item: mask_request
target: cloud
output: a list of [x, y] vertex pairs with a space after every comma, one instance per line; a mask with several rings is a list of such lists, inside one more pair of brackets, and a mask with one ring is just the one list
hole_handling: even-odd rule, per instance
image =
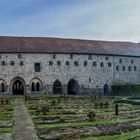
[[[140, 27], [140, 21], [139, 17], [140, 9], [140, 0], [119, 0], [115, 1], [109, 0], [103, 1], [105, 0], [96, 0], [92, 1], [90, 0], [74, 0], [68, 1], [70, 0], [42, 0], [38, 1], [30, 0], [16, 0], [10, 5], [9, 0], [5, 0], [4, 2], [0, 2], [0, 35], [10, 35], [33, 36], [50, 36], [55, 37], [78, 38], [92, 39], [105, 40], [122, 40], [139, 41]], [[7, 9], [5, 8], [8, 3]]]

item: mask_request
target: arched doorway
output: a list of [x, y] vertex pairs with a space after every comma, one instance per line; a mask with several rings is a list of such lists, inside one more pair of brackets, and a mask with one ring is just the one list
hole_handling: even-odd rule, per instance
[[26, 84], [24, 80], [23, 79], [19, 77], [15, 77], [11, 82], [11, 90], [14, 96], [15, 95], [24, 95], [26, 92]]
[[68, 86], [68, 94], [71, 95], [75, 95], [79, 93], [79, 85], [77, 81], [73, 79], [69, 81]]
[[62, 94], [62, 86], [60, 81], [58, 80], [56, 80], [53, 85], [53, 94]]
[[109, 93], [109, 88], [107, 84], [105, 84], [103, 88], [103, 93], [104, 95], [108, 95]]
[[15, 95], [23, 95], [24, 93], [24, 88], [22, 82], [18, 80], [17, 79], [14, 83], [12, 88], [14, 96]]

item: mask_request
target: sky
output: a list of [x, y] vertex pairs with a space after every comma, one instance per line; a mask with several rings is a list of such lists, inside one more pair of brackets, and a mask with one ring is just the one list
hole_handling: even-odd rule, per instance
[[140, 42], [140, 0], [2, 0], [0, 3], [0, 36], [24, 36], [47, 37], [70, 38], [80, 39], [99, 40], [111, 40]]

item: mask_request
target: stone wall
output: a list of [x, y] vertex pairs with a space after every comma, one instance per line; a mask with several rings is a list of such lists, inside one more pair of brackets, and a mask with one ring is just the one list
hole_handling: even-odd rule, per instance
[[[2, 94], [12, 94], [12, 86], [13, 86], [11, 82], [13, 79], [20, 78], [25, 81], [26, 87], [25, 94], [31, 94], [31, 81], [35, 78], [40, 79], [41, 83], [41, 91], [37, 93], [41, 94], [50, 92], [51, 94], [53, 87], [53, 83], [57, 80], [61, 81], [63, 91], [63, 95], [67, 93], [68, 82], [72, 79], [76, 80], [78, 83], [80, 88], [79, 93], [86, 92], [86, 90], [88, 94], [100, 93], [98, 91], [103, 92], [103, 88], [106, 83], [109, 86], [115, 83], [139, 83], [140, 81], [139, 74], [140, 76], [140, 62], [138, 57], [130, 57], [116, 56], [94, 55], [91, 56], [87, 55], [77, 54], [73, 54], [72, 59], [70, 54], [56, 54], [55, 56], [52, 54], [38, 54], [32, 53], [34, 54], [28, 53], [14, 54], [8, 53], [10, 54], [1, 54], [0, 59], [0, 78], [4, 80], [7, 86], [6, 87], [7, 91]], [[34, 63], [41, 63], [41, 72], [35, 72], [34, 67]], [[1, 65], [2, 61], [6, 62], [5, 66]], [[97, 62], [97, 66], [93, 66], [93, 62]], [[80, 65], [74, 65], [76, 60]], [[87, 61], [87, 66], [84, 66], [84, 61]], [[12, 67], [11, 63], [12, 60], [15, 63]], [[52, 61], [53, 65], [49, 65], [50, 61]], [[69, 65], [66, 65], [66, 61], [69, 61]], [[20, 66], [21, 61], [25, 64]], [[116, 69], [116, 66], [119, 66], [119, 70]], [[58, 65], [58, 61], [60, 61], [61, 65]], [[131, 70], [128, 70], [129, 65], [131, 68]], [[125, 66], [125, 70], [123, 70], [123, 66]], [[33, 91], [32, 94], [36, 94]], [[136, 68], [134, 71], [134, 66]], [[122, 62], [119, 60], [122, 59]], [[103, 63], [102, 65], [101, 67], [101, 63]], [[96, 90], [97, 92], [95, 92], [95, 88]]]

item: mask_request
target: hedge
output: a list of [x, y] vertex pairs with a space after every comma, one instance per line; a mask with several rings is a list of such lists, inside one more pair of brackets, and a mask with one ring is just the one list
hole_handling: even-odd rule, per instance
[[118, 95], [121, 96], [119, 95], [128, 96], [140, 96], [140, 84], [125, 84], [121, 85], [112, 85], [112, 89], [113, 95]]

